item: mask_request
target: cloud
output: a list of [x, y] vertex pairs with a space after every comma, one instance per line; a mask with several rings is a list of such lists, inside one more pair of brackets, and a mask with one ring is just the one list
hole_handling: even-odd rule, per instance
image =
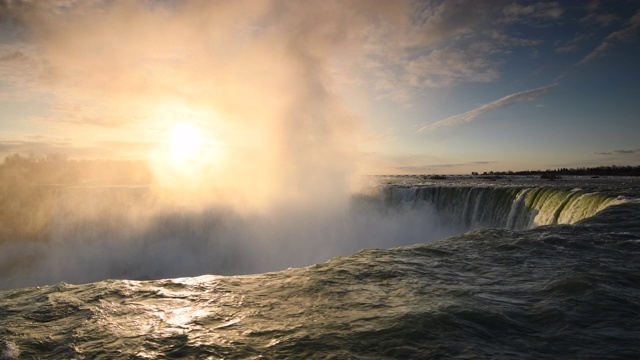
[[375, 58], [374, 67], [366, 66], [362, 68], [363, 77], [370, 80], [371, 86], [376, 89], [381, 98], [388, 98], [400, 103], [409, 104], [416, 96], [432, 89], [452, 87], [462, 83], [477, 82], [491, 82], [499, 79], [501, 75], [500, 69], [515, 47], [537, 47], [545, 41], [537, 38], [528, 38], [529, 32], [519, 32], [517, 37], [509, 27], [515, 24], [529, 26], [545, 26], [556, 22], [565, 13], [557, 2], [549, 3], [543, 2], [526, 5], [515, 3], [505, 7], [503, 2], [453, 1], [440, 2], [415, 2], [410, 25], [404, 29], [393, 29], [403, 36], [386, 38], [386, 46], [371, 47], [369, 55]]
[[0, 100], [16, 101], [17, 100], [27, 100], [31, 98], [33, 94], [41, 91], [39, 76], [43, 68], [43, 63], [34, 56], [36, 51], [35, 47], [27, 44], [21, 44], [17, 43], [5, 44], [0, 43], [0, 82], [3, 82], [0, 93]]
[[475, 120], [479, 116], [485, 113], [512, 105], [518, 102], [532, 100], [545, 95], [559, 84], [553, 84], [542, 87], [508, 95], [492, 102], [484, 104], [474, 109], [464, 113], [455, 115], [428, 125], [421, 127], [418, 132], [430, 131], [443, 126], [451, 126]]
[[614, 14], [610, 13], [606, 13], [604, 12], [611, 9], [607, 6], [601, 6], [600, 2], [596, 0], [590, 2], [587, 6], [588, 15], [587, 15], [580, 19], [580, 22], [588, 24], [595, 24], [604, 27], [608, 26], [611, 24], [620, 20], [620, 17]]
[[613, 32], [606, 36], [602, 42], [592, 51], [581, 60], [578, 64], [583, 64], [603, 56], [617, 46], [618, 44], [630, 41], [640, 29], [640, 10], [638, 10], [625, 24], [622, 28]]
[[5, 54], [0, 54], [0, 62], [19, 61], [25, 60], [26, 58], [25, 54], [23, 52], [19, 51], [12, 51], [14, 52], [3, 53]]
[[579, 20], [588, 24], [596, 24], [600, 26], [605, 27], [610, 25], [620, 20], [620, 18], [613, 14], [605, 14], [591, 13]]
[[563, 15], [564, 11], [560, 6], [558, 2], [541, 2], [524, 5], [515, 2], [502, 9], [505, 16], [504, 21], [511, 23], [516, 22], [539, 20], [557, 20]]
[[471, 49], [466, 50], [454, 49], [436, 49], [427, 55], [421, 56], [407, 64], [407, 74], [409, 78], [409, 83], [416, 87], [440, 87], [449, 86], [455, 83], [466, 82], [489, 82], [495, 80], [499, 77], [499, 73], [495, 68], [495, 62], [489, 61], [485, 53]]
[[555, 52], [558, 53], [569, 53], [577, 51], [579, 49], [577, 45], [575, 44], [569, 44], [567, 45], [561, 46], [557, 48], [556, 48]]
[[594, 154], [601, 155], [625, 155], [640, 154], [640, 148], [636, 148], [638, 149], [624, 149], [614, 150], [606, 152], [594, 152]]
[[[349, 112], [335, 84], [344, 84], [339, 77], [351, 74], [373, 53], [386, 54], [409, 45], [401, 39], [411, 31], [411, 1], [251, 1], [117, 1], [1, 2], [3, 17], [20, 29], [21, 41], [36, 50], [25, 55], [41, 66], [34, 73], [33, 89], [50, 94], [50, 111], [38, 119], [40, 128], [55, 128], [61, 133], [80, 134], [72, 145], [83, 148], [82, 134], [90, 134], [96, 147], [126, 151], [124, 146], [104, 143], [119, 133], [125, 138], [137, 137], [144, 142], [157, 141], [178, 122], [193, 122], [225, 143], [228, 156], [212, 181], [224, 189], [252, 189], [251, 198], [260, 203], [302, 201], [312, 194], [329, 202], [347, 192], [354, 165], [355, 139], [362, 138], [360, 119]], [[258, 189], [248, 180], [257, 177], [263, 179]], [[13, 74], [0, 68], [1, 81]], [[18, 48], [2, 53], [13, 59]], [[8, 145], [26, 148], [30, 143]], [[198, 117], [182, 109], [192, 109]], [[292, 189], [283, 195], [282, 188]]]
[[417, 2], [417, 8], [413, 9], [414, 25], [413, 30], [406, 39], [407, 43], [410, 47], [429, 47], [437, 44], [445, 40], [452, 41], [485, 28], [491, 24], [492, 15], [496, 9], [493, 4], [468, 0], [459, 0], [453, 1], [449, 0], [438, 3], [432, 2]]
[[468, 164], [485, 165], [488, 164], [497, 163], [496, 161], [476, 161], [467, 163]]
[[[223, 2], [189, 1], [175, 3], [132, 1], [55, 1], [39, 2], [3, 1], [3, 12], [26, 30], [21, 33], [44, 51], [36, 55], [44, 67], [30, 72], [39, 75], [40, 88], [55, 94], [58, 110], [50, 116], [55, 121], [111, 127], [125, 126], [130, 113], [137, 119], [149, 111], [144, 104], [161, 102], [177, 97], [216, 108], [237, 108], [238, 101], [220, 99], [246, 95], [253, 81], [272, 82], [268, 86], [255, 88], [256, 97], [267, 99], [266, 103], [280, 101], [270, 89], [286, 86], [296, 82], [276, 74], [290, 74], [297, 68], [288, 63], [295, 51], [313, 60], [323, 69], [320, 76], [327, 91], [336, 92], [330, 87], [348, 82], [375, 89], [376, 96], [407, 105], [419, 94], [434, 88], [450, 87], [464, 82], [491, 82], [500, 78], [500, 67], [513, 46], [538, 46], [542, 40], [514, 36], [504, 28], [506, 23], [536, 21], [554, 21], [563, 14], [558, 3], [536, 3], [525, 6], [517, 3], [505, 7], [503, 2], [453, 1], [419, 2], [397, 1], [305, 2], [301, 4], [273, 1], [243, 1]], [[263, 72], [271, 67], [271, 77]], [[329, 22], [322, 25], [318, 20], [323, 18]]]
[[561, 54], [564, 53], [569, 53], [579, 51], [581, 43], [583, 43], [591, 39], [594, 36], [591, 34], [587, 34], [579, 33], [581, 34], [576, 34], [573, 38], [567, 41], [559, 40], [561, 41], [556, 41], [555, 45], [556, 45], [555, 53]]

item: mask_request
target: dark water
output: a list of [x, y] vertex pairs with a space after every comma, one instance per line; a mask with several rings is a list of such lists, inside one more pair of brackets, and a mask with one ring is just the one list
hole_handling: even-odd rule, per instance
[[[624, 202], [617, 198], [620, 191], [609, 192], [613, 201], [591, 216], [570, 224], [557, 224], [565, 211], [575, 212], [600, 207], [591, 200], [593, 189], [583, 188], [577, 196], [572, 186], [537, 192], [548, 193], [544, 201], [557, 201], [555, 207], [530, 201], [531, 207], [516, 211], [527, 200], [519, 197], [527, 186], [511, 191], [513, 197], [497, 196], [512, 207], [498, 210], [508, 218], [524, 217], [534, 222], [533, 228], [516, 230], [484, 228], [433, 242], [388, 249], [370, 249], [307, 267], [254, 275], [232, 276], [208, 276], [145, 281], [111, 280], [82, 285], [60, 284], [0, 291], [0, 359], [26, 358], [77, 359], [106, 358], [200, 358], [259, 359], [263, 358], [398, 359], [406, 358], [533, 359], [640, 359], [640, 203], [628, 191]], [[454, 184], [466, 197], [458, 209], [472, 224], [486, 218], [474, 200], [476, 195], [485, 200], [493, 190], [473, 191]], [[426, 195], [412, 198], [406, 194], [405, 202], [423, 202]], [[537, 226], [535, 219], [551, 219], [552, 225]], [[414, 195], [432, 191], [413, 184]], [[449, 207], [443, 219], [450, 221], [455, 209]]]

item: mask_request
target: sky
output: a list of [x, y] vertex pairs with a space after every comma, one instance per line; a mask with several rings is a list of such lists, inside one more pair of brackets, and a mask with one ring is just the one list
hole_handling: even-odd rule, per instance
[[62, 152], [71, 158], [142, 159], [159, 168], [199, 161], [206, 165], [179, 170], [183, 177], [225, 173], [240, 177], [262, 176], [291, 179], [290, 186], [311, 183], [314, 189], [340, 174], [466, 174], [474, 172], [640, 164], [640, 2], [634, 1], [328, 1], [174, 1], [62, 0], [40, 1], [0, 0], [0, 156], [13, 153], [43, 155]]

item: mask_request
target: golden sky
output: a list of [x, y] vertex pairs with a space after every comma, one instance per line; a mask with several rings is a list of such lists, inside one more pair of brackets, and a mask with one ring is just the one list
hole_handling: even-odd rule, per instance
[[[561, 2], [391, 1], [128, 1], [28, 1], [6, 0], [0, 1], [0, 153], [41, 153], [62, 152], [72, 157], [142, 159], [171, 166], [198, 157], [202, 171], [248, 177], [286, 178], [299, 185], [316, 179], [343, 181], [356, 173], [467, 173], [474, 171], [637, 163], [640, 145], [631, 134], [639, 132], [637, 119], [638, 67], [637, 35], [640, 23], [638, 6], [628, 2], [592, 2], [571, 6]], [[190, 150], [177, 162], [175, 132], [186, 126], [195, 129]]]

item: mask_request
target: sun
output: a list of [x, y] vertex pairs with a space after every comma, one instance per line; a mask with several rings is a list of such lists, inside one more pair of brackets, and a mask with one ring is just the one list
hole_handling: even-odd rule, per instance
[[173, 127], [170, 132], [170, 138], [171, 154], [174, 159], [179, 160], [183, 160], [196, 159], [201, 154], [203, 146], [203, 138], [201, 130], [192, 124], [188, 123], [180, 123]]

